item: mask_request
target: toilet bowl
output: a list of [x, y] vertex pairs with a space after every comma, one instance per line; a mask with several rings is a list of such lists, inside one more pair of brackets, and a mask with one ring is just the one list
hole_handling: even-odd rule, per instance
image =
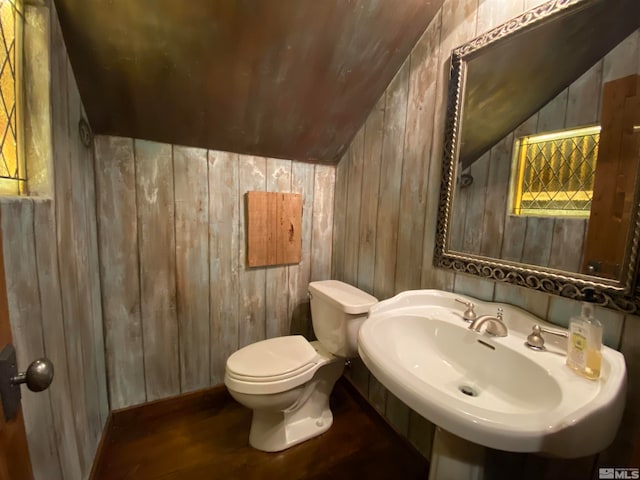
[[285, 336], [268, 339], [243, 347], [227, 359], [224, 382], [233, 398], [253, 411], [249, 440], [250, 445], [257, 449], [269, 452], [281, 451], [321, 434], [329, 429], [334, 419], [329, 404], [330, 394], [337, 380], [343, 372], [345, 359], [357, 355], [357, 332], [371, 305], [377, 303], [377, 299], [354, 287], [338, 281], [312, 282], [309, 286], [313, 327], [318, 340], [310, 342], [300, 335]]

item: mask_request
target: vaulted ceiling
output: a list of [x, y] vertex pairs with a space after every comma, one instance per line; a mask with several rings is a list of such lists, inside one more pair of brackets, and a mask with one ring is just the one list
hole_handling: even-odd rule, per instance
[[95, 133], [125, 136], [264, 156], [332, 163], [337, 162], [374, 105], [440, 7], [444, 0], [152, 0], [55, 0], [67, 46], [87, 114]]

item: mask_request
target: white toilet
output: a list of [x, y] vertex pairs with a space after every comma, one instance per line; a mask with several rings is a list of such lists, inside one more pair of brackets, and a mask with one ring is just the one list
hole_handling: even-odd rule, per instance
[[248, 442], [255, 448], [269, 452], [281, 451], [325, 432], [332, 425], [333, 417], [329, 405], [329, 397], [335, 383], [342, 373], [345, 359], [357, 356], [357, 333], [370, 307], [377, 302], [376, 298], [352, 286], [336, 280], [329, 280], [309, 283], [309, 291], [313, 328], [318, 341], [310, 342], [298, 335], [273, 338], [249, 345], [232, 354], [227, 360], [224, 382], [233, 398], [254, 411]]

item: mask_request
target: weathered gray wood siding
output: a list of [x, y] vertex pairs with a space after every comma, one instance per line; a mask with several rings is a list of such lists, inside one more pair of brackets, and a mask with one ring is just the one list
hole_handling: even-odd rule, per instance
[[[118, 137], [99, 136], [95, 138], [97, 206], [107, 371], [112, 409], [117, 409], [222, 383], [226, 358], [240, 347], [262, 339], [292, 333], [311, 334], [310, 317], [306, 292], [309, 281], [329, 278], [331, 268], [334, 167], [171, 145]], [[303, 198], [302, 241], [302, 261], [296, 265], [265, 268], [247, 268], [245, 258], [245, 193], [251, 190], [301, 193]]]
[[[21, 197], [5, 197], [0, 200], [5, 264], [11, 323], [20, 369], [24, 370], [31, 361], [42, 356], [50, 357], [55, 366], [55, 379], [47, 391], [36, 394], [24, 388], [22, 402], [32, 465], [36, 480], [80, 480], [88, 477], [109, 410], [106, 381], [95, 203], [93, 152], [81, 144], [78, 134], [78, 121], [85, 116], [54, 8], [46, 6], [28, 6], [27, 21], [45, 35], [46, 48], [50, 48], [50, 63], [40, 70], [41, 75], [50, 73], [50, 92], [38, 92], [39, 111], [50, 111], [51, 120], [40, 124], [45, 130], [37, 132], [41, 156], [53, 159], [47, 169], [39, 170], [35, 193], [53, 192], [53, 198]], [[53, 186], [40, 181], [44, 178], [54, 178]]]
[[[517, 305], [558, 325], [566, 325], [570, 316], [579, 311], [580, 303], [504, 284], [499, 284], [433, 267], [433, 251], [440, 181], [449, 56], [452, 48], [540, 3], [533, 0], [447, 0], [379, 101], [336, 170], [333, 277], [351, 282], [382, 299], [406, 289], [436, 288], [484, 299]], [[398, 400], [371, 375], [361, 361], [355, 360], [347, 374], [351, 380], [378, 410], [428, 457], [430, 451], [433, 426]], [[571, 470], [571, 475], [589, 477], [596, 458], [573, 461], [555, 461], [532, 456], [494, 453], [489, 465], [510, 467], [513, 478], [560, 478]], [[597, 315], [605, 325], [605, 342], [615, 348], [621, 348], [630, 363], [630, 375], [640, 369], [640, 318], [625, 316], [609, 310], [598, 309]], [[600, 464], [625, 465], [640, 434], [640, 418], [634, 410], [640, 395], [640, 383], [631, 379], [628, 406], [620, 435], [613, 446], [600, 456]], [[501, 181], [497, 172], [487, 166], [479, 183]], [[640, 54], [628, 60], [636, 65], [640, 62]], [[476, 239], [480, 245], [485, 238], [480, 230]], [[526, 237], [521, 229], [521, 247]]]

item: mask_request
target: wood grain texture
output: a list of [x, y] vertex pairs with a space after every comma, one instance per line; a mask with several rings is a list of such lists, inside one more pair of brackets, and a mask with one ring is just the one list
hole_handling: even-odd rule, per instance
[[598, 149], [597, 168], [593, 189], [593, 197], [590, 217], [585, 240], [583, 272], [588, 272], [589, 262], [600, 262], [602, 267], [599, 275], [610, 278], [617, 278], [624, 262], [630, 232], [638, 172], [638, 161], [640, 146], [637, 133], [632, 133], [635, 125], [640, 124], [640, 75], [631, 75], [606, 83], [603, 88], [600, 141]]
[[[301, 232], [302, 198], [300, 194], [275, 192], [251, 191], [246, 193], [247, 215], [247, 263], [249, 267], [260, 267], [282, 265], [299, 263], [301, 258]], [[290, 161], [280, 160], [275, 161], [290, 165]]]
[[408, 92], [409, 86], [409, 64], [405, 63], [389, 86], [386, 96], [385, 121], [383, 131], [381, 166], [381, 173], [378, 200], [377, 225], [384, 228], [378, 228], [376, 232], [376, 247], [375, 251], [376, 263], [374, 278], [374, 295], [379, 299], [388, 298], [395, 293], [395, 278], [398, 231], [404, 143], [404, 138], [406, 125]]
[[348, 152], [348, 177], [347, 200], [345, 241], [344, 264], [344, 281], [353, 285], [357, 284], [359, 248], [360, 242], [359, 233], [362, 191], [363, 186], [364, 154], [364, 142], [365, 130], [363, 126], [358, 132], [351, 143]]
[[423, 240], [425, 216], [422, 214], [425, 210], [428, 198], [428, 185], [427, 166], [424, 160], [431, 150], [432, 140], [431, 136], [421, 134], [433, 130], [435, 97], [437, 78], [437, 60], [431, 53], [437, 49], [439, 38], [439, 26], [437, 22], [429, 27], [410, 55], [409, 89], [407, 103], [407, 116], [404, 145], [398, 240], [397, 250], [398, 254], [395, 276], [395, 293], [420, 285], [423, 259]]
[[[74, 148], [79, 154], [78, 165], [79, 175], [83, 180], [82, 202], [84, 207], [79, 213], [84, 219], [85, 226], [82, 230], [86, 239], [86, 251], [87, 261], [83, 266], [83, 277], [88, 286], [87, 305], [88, 321], [93, 349], [95, 375], [97, 386], [96, 392], [99, 417], [93, 416], [94, 439], [99, 439], [108, 416], [109, 410], [106, 375], [106, 363], [104, 349], [104, 343], [98, 242], [97, 235], [97, 223], [94, 151], [89, 147], [85, 147], [81, 137], [72, 130], [70, 134], [75, 140]], [[70, 116], [78, 125], [81, 119], [86, 120], [86, 114], [81, 100], [78, 93], [79, 104], [77, 113], [78, 117], [72, 114], [70, 105]], [[73, 92], [77, 92], [77, 85], [74, 78], [71, 88]], [[94, 443], [94, 449], [98, 445]]]
[[433, 132], [424, 132], [432, 135], [433, 140], [429, 157], [428, 178], [428, 189], [429, 194], [425, 211], [425, 232], [423, 249], [424, 253], [421, 278], [421, 286], [425, 288], [441, 288], [447, 290], [453, 289], [454, 276], [451, 271], [433, 268], [433, 256], [440, 184], [443, 151], [444, 123], [446, 108], [446, 95], [451, 51], [468, 39], [472, 38], [475, 27], [475, 15], [471, 14], [477, 6], [477, 2], [467, 0], [459, 2], [447, 0], [443, 5], [432, 26], [437, 25], [439, 42], [439, 48], [434, 53], [437, 57], [437, 79], [434, 94], [436, 99], [433, 112], [434, 118]]
[[[384, 93], [378, 101], [369, 116], [364, 126], [365, 132], [364, 154], [366, 161], [366, 167], [363, 172], [363, 178], [359, 233], [359, 248], [357, 286], [361, 289], [371, 294], [374, 290], [375, 259], [379, 187], [381, 172], [382, 146], [383, 130], [386, 102], [386, 93]], [[338, 192], [338, 184], [335, 188]]]
[[312, 222], [311, 255], [310, 281], [326, 280], [331, 278], [332, 234], [332, 227], [334, 200], [335, 174], [335, 167], [331, 166], [316, 165], [314, 171], [313, 213]]
[[[289, 266], [289, 285], [288, 289], [289, 299], [289, 313], [290, 321], [288, 333], [304, 335], [307, 339], [314, 339], [311, 322], [310, 305], [308, 295], [308, 284], [310, 280], [313, 257], [318, 251], [331, 248], [330, 244], [319, 244], [312, 250], [313, 221], [315, 192], [314, 185], [314, 178], [315, 167], [309, 164], [294, 162], [292, 166], [291, 190], [302, 195], [303, 205], [302, 230], [302, 259], [298, 265]], [[331, 255], [324, 255], [324, 259], [329, 259]]]
[[[51, 54], [52, 86], [59, 94], [52, 96], [52, 143], [54, 162], [54, 170], [57, 244], [60, 280], [67, 347], [67, 357], [69, 364], [75, 365], [76, 378], [85, 379], [84, 361], [81, 348], [82, 340], [77, 323], [83, 316], [78, 307], [76, 296], [78, 291], [75, 270], [74, 252], [69, 256], [67, 252], [73, 250], [74, 236], [72, 221], [74, 216], [72, 196], [70, 154], [71, 149], [69, 137], [68, 76], [67, 59], [62, 34], [57, 23], [52, 21]], [[89, 417], [87, 412], [85, 392], [82, 382], [73, 382], [71, 386], [71, 399], [74, 415], [74, 426], [80, 449], [81, 472], [87, 471], [90, 455], [91, 438], [86, 422]]]
[[109, 393], [112, 409], [121, 408], [130, 404], [143, 403], [146, 399], [142, 322], [141, 317], [136, 198], [135, 168], [133, 139], [97, 136], [94, 144], [96, 159], [97, 217], [100, 226], [99, 231], [101, 285], [107, 371], [109, 376]]
[[81, 479], [82, 475], [79, 454], [79, 446], [74, 427], [74, 413], [71, 401], [71, 391], [72, 371], [67, 363], [67, 350], [65, 340], [65, 331], [62, 307], [55, 233], [55, 213], [52, 200], [34, 199], [34, 231], [38, 281], [42, 314], [42, 333], [46, 355], [55, 365], [55, 380], [49, 388], [51, 403], [51, 409], [62, 479]]
[[240, 247], [240, 207], [238, 154], [208, 151], [209, 213], [210, 217], [209, 248], [209, 285], [210, 325], [211, 386], [223, 383], [225, 361], [238, 347], [239, 320], [238, 315], [239, 278], [240, 258], [238, 254]]
[[[84, 388], [89, 432], [88, 459], [94, 454], [102, 428], [102, 403], [100, 396], [104, 391], [99, 382], [104, 378], [99, 373], [99, 358], [103, 351], [103, 340], [98, 341], [97, 322], [102, 325], [101, 308], [96, 309], [94, 295], [99, 277], [95, 277], [97, 257], [91, 255], [98, 252], [95, 245], [96, 239], [91, 233], [92, 227], [88, 218], [88, 210], [95, 208], [95, 202], [87, 203], [86, 194], [87, 182], [93, 183], [93, 178], [87, 175], [91, 172], [86, 167], [86, 152], [75, 132], [80, 119], [82, 104], [70, 64], [67, 60], [69, 130], [67, 135], [70, 143], [69, 172], [68, 184], [73, 215], [68, 220], [71, 232], [70, 247], [64, 249], [68, 261], [73, 267], [73, 282], [75, 289], [71, 294], [79, 315], [75, 327], [79, 334], [76, 347], [84, 365]], [[85, 348], [85, 342], [93, 347]]]
[[333, 234], [332, 277], [339, 280], [344, 280], [345, 245], [346, 231], [347, 198], [348, 172], [348, 157], [346, 153], [336, 168], [336, 179], [334, 203]]
[[464, 232], [461, 245], [462, 251], [478, 255], [480, 252], [483, 239], [483, 229], [485, 213], [485, 201], [488, 189], [487, 185], [491, 153], [488, 152], [483, 155], [470, 166], [468, 170], [473, 179], [473, 183], [469, 186], [464, 188], [465, 192], [468, 196], [464, 209], [465, 220], [464, 223]]
[[176, 298], [179, 339], [181, 393], [208, 387], [210, 380], [210, 363], [209, 282], [209, 199], [207, 150], [180, 147], [174, 146], [173, 153], [175, 217]]
[[[298, 263], [301, 259], [301, 234], [302, 198], [296, 194], [296, 212], [283, 212], [282, 208], [289, 205], [294, 200], [291, 193], [284, 198], [276, 192], [291, 192], [291, 161], [274, 159], [267, 159], [266, 187], [269, 195], [275, 195], [276, 204], [278, 208], [276, 210], [275, 241], [276, 251], [275, 260], [277, 264], [290, 263]], [[266, 269], [266, 290], [265, 297], [266, 319], [266, 338], [289, 334], [289, 326], [288, 277], [289, 269], [285, 266], [278, 266]], [[286, 249], [292, 245], [299, 250], [289, 257], [278, 251], [282, 248]], [[288, 234], [291, 221], [297, 238], [281, 238], [282, 233]]]
[[136, 140], [134, 146], [136, 168], [136, 192], [140, 270], [141, 313], [144, 348], [145, 378], [147, 400], [152, 400], [180, 393], [179, 341], [177, 341], [179, 333], [176, 317], [175, 234], [174, 184], [171, 146]]
[[97, 0], [59, 0], [59, 6], [66, 36], [93, 127], [100, 134], [125, 136], [267, 157], [335, 163], [341, 156], [443, 1], [389, 3], [364, 0], [350, 1], [283, 0], [275, 4], [269, 0], [260, 0], [247, 4], [233, 0], [222, 0], [213, 4], [205, 0], [194, 0], [187, 5], [175, 0], [162, 0], [156, 3], [152, 11], [124, 0], [116, 0], [107, 5]]
[[85, 162], [93, 162], [77, 139], [77, 124], [82, 112], [82, 105], [55, 12], [55, 6], [51, 4], [51, 38], [51, 89], [56, 94], [51, 96], [51, 109], [55, 215], [58, 263], [68, 365], [72, 367], [75, 381], [70, 383], [70, 395], [68, 399], [73, 409], [73, 421], [79, 453], [80, 469], [84, 476], [88, 473], [102, 427], [107, 403], [105, 379], [100, 372], [104, 347], [99, 340], [102, 328], [101, 308], [97, 308], [96, 288], [98, 265], [96, 237], [91, 225], [95, 203], [87, 200], [91, 195], [92, 172]]
[[490, 163], [487, 178], [487, 189], [484, 204], [485, 211], [483, 219], [480, 254], [492, 257], [499, 257], [503, 246], [505, 219], [508, 211], [507, 200], [507, 190], [499, 187], [508, 185], [512, 156], [513, 135], [508, 135], [490, 150]]
[[[35, 250], [34, 221], [34, 207], [32, 201], [5, 197], [0, 199], [5, 270], [10, 273], [6, 276], [6, 287], [12, 332], [16, 348], [18, 370], [23, 372], [33, 360], [45, 356], [42, 322], [42, 312], [37, 281], [32, 281], [38, 278]], [[61, 475], [50, 396], [50, 390], [45, 390], [41, 395], [25, 394], [21, 397], [33, 471], [35, 478], [43, 478], [62, 479]]]
[[[30, 480], [34, 479], [30, 459], [29, 450], [25, 428], [22, 408], [18, 408], [15, 418], [10, 421], [5, 421], [3, 409], [0, 405], [0, 477], [8, 479], [12, 478]], [[14, 343], [11, 327], [4, 257], [4, 241], [2, 229], [0, 228], [0, 278], [0, 344], [2, 349], [8, 344]]]
[[240, 218], [239, 280], [239, 305], [238, 309], [239, 327], [239, 348], [266, 338], [266, 325], [265, 292], [266, 274], [264, 269], [256, 268], [250, 268], [247, 263], [247, 230], [248, 226], [246, 202], [246, 192], [254, 190], [266, 190], [266, 158], [258, 157], [248, 157], [239, 163], [239, 194], [241, 199]]
[[549, 267], [565, 271], [574, 272], [580, 271], [583, 259], [580, 253], [584, 251], [585, 231], [587, 224], [587, 220], [580, 218], [572, 218], [570, 219], [556, 219], [553, 226], [553, 233], [551, 243], [551, 249], [548, 264]]

